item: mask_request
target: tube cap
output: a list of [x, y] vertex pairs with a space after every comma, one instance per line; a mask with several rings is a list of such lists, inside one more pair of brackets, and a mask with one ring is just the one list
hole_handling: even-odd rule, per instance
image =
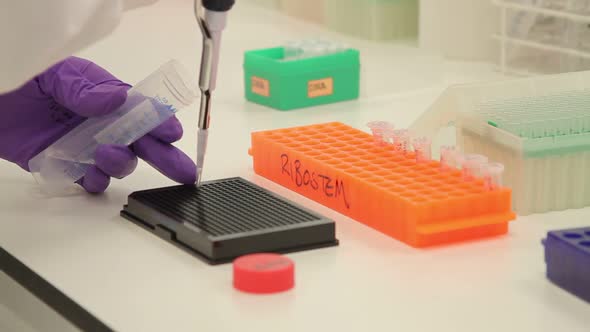
[[244, 292], [261, 294], [282, 292], [290, 289], [294, 287], [294, 262], [288, 258], [279, 254], [263, 253], [243, 256], [235, 260], [233, 264], [233, 284], [235, 288]]

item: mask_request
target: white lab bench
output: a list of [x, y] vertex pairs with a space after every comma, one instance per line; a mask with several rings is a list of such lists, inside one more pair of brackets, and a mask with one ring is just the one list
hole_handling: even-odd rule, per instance
[[[286, 40], [318, 36], [340, 38], [317, 27], [289, 19], [238, 1], [224, 36], [218, 91], [213, 101], [212, 126], [204, 180], [241, 176], [335, 220], [340, 246], [288, 255], [296, 262], [296, 287], [290, 292], [266, 296], [252, 296], [235, 291], [231, 284], [231, 264], [210, 266], [119, 217], [119, 211], [132, 191], [173, 184], [143, 162], [134, 174], [123, 180], [114, 180], [107, 194], [47, 199], [40, 197], [31, 176], [8, 162], [0, 163], [0, 243], [2, 247], [116, 331], [430, 331], [589, 331], [590, 305], [547, 282], [541, 240], [548, 230], [590, 225], [590, 208], [518, 218], [506, 236], [422, 250], [412, 248], [255, 175], [248, 152], [250, 131], [337, 120], [362, 129], [368, 120], [386, 119], [401, 127], [409, 125], [449, 83], [498, 78], [491, 65], [447, 62], [402, 44], [387, 45], [342, 38], [361, 51], [363, 70], [363, 91], [361, 100], [287, 112], [281, 112], [245, 102], [243, 95], [242, 55], [246, 49], [275, 46]], [[178, 58], [196, 74], [200, 55], [200, 34], [193, 18], [190, 1], [170, 0], [130, 13], [111, 37], [80, 53], [133, 84], [171, 57]], [[194, 157], [197, 106], [179, 115], [187, 133], [178, 145]]]

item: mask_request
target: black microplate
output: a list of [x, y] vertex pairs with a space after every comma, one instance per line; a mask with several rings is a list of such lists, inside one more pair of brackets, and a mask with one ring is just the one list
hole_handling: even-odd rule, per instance
[[241, 178], [230, 178], [202, 183], [199, 187], [193, 186], [176, 186], [135, 192], [128, 196], [128, 203], [120, 213], [123, 217], [150, 231], [165, 240], [212, 264], [225, 263], [245, 254], [260, 252], [270, 252], [285, 253], [338, 245], [338, 241], [335, 237], [335, 223], [272, 193]]

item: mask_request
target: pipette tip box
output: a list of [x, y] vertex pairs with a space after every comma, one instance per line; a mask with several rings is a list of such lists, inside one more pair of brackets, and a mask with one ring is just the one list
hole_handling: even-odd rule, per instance
[[276, 195], [241, 178], [230, 178], [202, 183], [199, 187], [193, 186], [175, 186], [136, 192], [129, 196], [127, 204], [121, 212], [122, 216], [165, 240], [211, 264], [227, 263], [242, 255], [261, 252], [285, 253], [334, 246], [338, 244], [335, 234], [335, 223]]
[[590, 206], [590, 173], [586, 170], [590, 159], [590, 114], [587, 110], [590, 103], [590, 71], [578, 72], [455, 86], [450, 88], [414, 123], [411, 130], [422, 135], [435, 135], [439, 128], [455, 124], [457, 145], [465, 152], [484, 154], [505, 165], [504, 184], [513, 190], [513, 206], [518, 215], [525, 215]]
[[360, 61], [359, 50], [349, 49], [334, 53], [285, 61], [285, 47], [276, 47], [249, 51], [245, 53], [244, 60], [245, 95], [247, 100], [279, 110], [289, 110], [355, 99], [359, 98], [360, 76]]
[[545, 260], [547, 268], [547, 276], [550, 281], [562, 288], [588, 302], [590, 302], [590, 227], [555, 231], [551, 231], [543, 241], [545, 252]]
[[260, 175], [416, 248], [505, 234], [508, 230], [508, 222], [514, 219], [515, 215], [511, 208], [511, 190], [503, 187], [487, 191], [481, 179], [464, 181], [459, 170], [441, 171], [440, 163], [436, 160], [417, 164], [414, 152], [404, 154], [395, 152], [389, 147], [376, 145], [371, 135], [341, 123], [330, 123], [252, 133], [252, 144], [249, 152], [253, 159], [255, 172]]

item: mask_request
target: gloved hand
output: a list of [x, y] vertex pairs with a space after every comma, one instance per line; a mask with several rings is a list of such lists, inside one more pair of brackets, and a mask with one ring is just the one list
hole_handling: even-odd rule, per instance
[[[0, 96], [0, 158], [10, 160], [29, 172], [28, 161], [85, 120], [87, 118], [103, 115], [115, 110], [125, 102], [130, 86], [117, 79], [105, 70], [90, 61], [74, 57], [70, 57], [52, 67], [14, 91]], [[196, 167], [190, 158], [171, 144], [181, 138], [183, 133], [182, 127], [177, 118], [173, 117], [161, 125], [129, 147], [114, 145], [100, 145], [95, 154], [96, 165], [90, 168], [82, 179], [78, 182], [86, 191], [94, 193], [103, 192], [109, 186], [111, 177], [120, 179], [132, 173], [137, 165], [139, 157], [171, 179], [184, 184], [195, 183]]]

